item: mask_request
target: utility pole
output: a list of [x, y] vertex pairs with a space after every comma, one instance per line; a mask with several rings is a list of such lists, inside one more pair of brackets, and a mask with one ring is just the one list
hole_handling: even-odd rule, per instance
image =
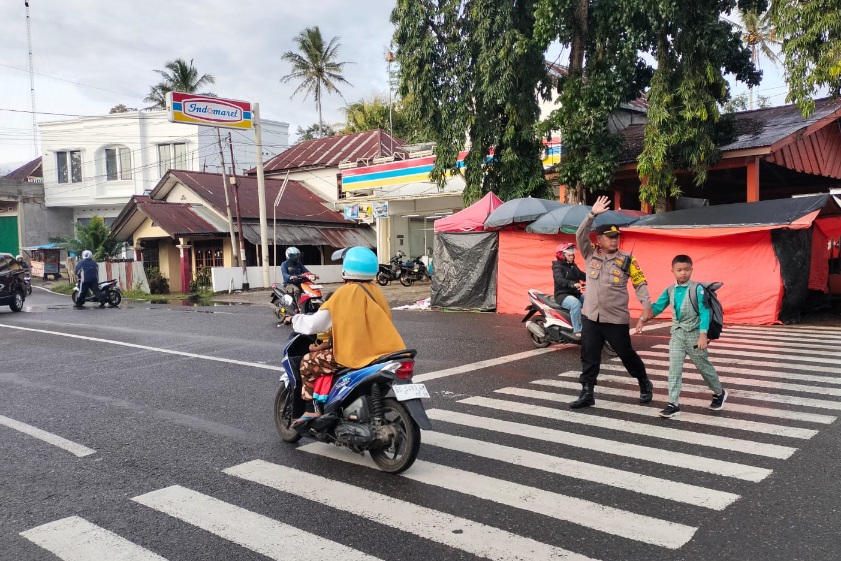
[[[232, 162], [232, 171], [231, 182], [233, 189], [237, 220], [237, 226], [239, 233], [240, 262], [242, 266], [243, 279], [242, 290], [245, 291], [250, 289], [250, 283], [248, 282], [247, 273], [246, 258], [240, 209], [238, 195], [238, 190], [237, 177], [235, 171], [236, 167], [232, 145], [231, 136], [229, 131], [228, 139]], [[223, 175], [227, 171], [223, 169]]]
[[226, 173], [225, 172], [225, 163], [221, 136], [218, 128], [216, 128], [217, 138], [222, 174], [223, 188], [224, 190], [230, 238], [231, 242], [231, 250], [234, 266], [239, 266], [239, 258], [237, 254], [237, 245], [232, 216], [229, 194], [229, 187]]
[[39, 156], [37, 126], [35, 96], [34, 69], [32, 45], [31, 26], [31, 21], [29, 9], [29, 1], [25, 0], [28, 49], [30, 81], [31, 95], [31, 104], [33, 135], [33, 143], [35, 158]]
[[386, 55], [388, 74], [389, 107], [389, 122], [390, 148], [391, 155], [393, 156], [393, 137], [392, 106], [392, 78], [391, 65], [395, 58], [393, 53], [389, 50]]
[[270, 286], [268, 255], [267, 203], [266, 198], [265, 179], [263, 166], [262, 145], [261, 126], [259, 114], [259, 103], [252, 103], [252, 111], [253, 125], [255, 133], [256, 163], [258, 190], [260, 230], [262, 251], [261, 255], [263, 279], [263, 286], [267, 288]]
[[283, 183], [273, 204], [273, 240], [274, 268], [277, 268], [277, 242], [276, 213], [278, 205], [279, 205], [287, 184], [290, 172], [287, 169], [287, 173]]

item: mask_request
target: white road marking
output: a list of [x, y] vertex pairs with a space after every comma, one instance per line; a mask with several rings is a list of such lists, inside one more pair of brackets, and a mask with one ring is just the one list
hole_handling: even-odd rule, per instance
[[73, 516], [42, 525], [20, 533], [20, 535], [65, 561], [88, 561], [97, 560], [120, 561], [167, 561], [164, 558], [80, 517]]
[[[816, 386], [801, 384], [794, 384], [782, 381], [788, 375], [784, 373], [778, 373], [778, 380], [769, 380], [757, 378], [739, 378], [728, 376], [721, 376], [721, 381], [729, 386], [732, 385], [746, 385], [758, 388], [765, 388], [817, 394], [836, 397], [841, 397], [841, 388], [835, 387]], [[683, 380], [687, 379], [699, 381], [703, 381], [703, 377], [699, 373], [683, 371]], [[668, 377], [668, 370], [647, 369], [647, 374], [651, 376], [661, 376]], [[612, 365], [605, 365], [605, 370], [616, 371], [625, 371], [623, 366], [610, 364]]]
[[257, 368], [275, 371], [283, 371], [283, 366], [275, 366], [259, 363], [229, 359], [179, 351], [119, 341], [79, 335], [47, 330], [8, 325], [0, 325], [0, 327], [5, 328], [65, 337], [132, 348], [198, 359], [252, 367]]
[[[838, 418], [834, 416], [786, 409], [761, 407], [739, 403], [732, 406], [728, 405], [726, 409], [734, 409], [741, 413], [746, 413], [754, 415], [822, 424], [831, 424]], [[711, 399], [703, 399], [684, 397], [680, 397], [680, 403], [685, 405], [701, 407], [706, 409], [710, 405]], [[617, 395], [628, 396], [628, 390], [620, 388], [613, 388], [605, 386], [598, 386], [597, 393], [608, 395]], [[578, 378], [578, 372], [574, 372], [575, 377]], [[567, 373], [563, 373], [558, 376], [566, 374]]]
[[517, 411], [522, 414], [532, 415], [556, 420], [640, 435], [702, 446], [779, 459], [787, 459], [796, 452], [796, 448], [727, 437], [718, 436], [630, 421], [544, 407], [484, 397], [472, 397], [458, 401], [458, 403], [483, 407], [505, 411]]
[[741, 331], [757, 333], [769, 333], [767, 334], [780, 333], [798, 335], [827, 336], [833, 336], [841, 338], [841, 329], [834, 327], [829, 327], [813, 326], [805, 327], [783, 326], [779, 325], [775, 326], [761, 326], [739, 325], [727, 326], [727, 330]]
[[[677, 550], [691, 539], [697, 528], [627, 511], [550, 491], [419, 460], [401, 476], [411, 480], [533, 513], [625, 538]], [[315, 454], [373, 469], [378, 469], [369, 457], [361, 456], [328, 444], [314, 443], [299, 449]]]
[[587, 557], [497, 528], [397, 499], [348, 484], [261, 460], [256, 460], [222, 470], [227, 474], [264, 485], [330, 507], [451, 547], [459, 549], [473, 555], [495, 561], [515, 561], [526, 559], [577, 561], [591, 561]]
[[[749, 368], [742, 368], [719, 364], [714, 364], [719, 375], [726, 374], [735, 374], [762, 377], [783, 377], [789, 380], [823, 383], [837, 385], [841, 385], [841, 377], [818, 375], [798, 374], [790, 372], [775, 371], [766, 369], [761, 370]], [[657, 355], [667, 360], [659, 360], [645, 359], [645, 366], [670, 366], [667, 353], [659, 353]], [[602, 363], [601, 368], [607, 370], [626, 371], [623, 365], [610, 362], [606, 363]], [[697, 371], [694, 365], [688, 359], [684, 364], [684, 373], [688, 370]], [[728, 358], [727, 363], [732, 362]]]
[[[716, 347], [710, 346], [708, 354], [712, 357], [719, 357], [725, 360], [728, 355], [734, 354], [745, 357], [768, 358], [783, 358], [780, 353], [769, 353], [748, 351], [741, 349], [720, 349]], [[785, 356], [786, 366], [788, 366], [789, 361], [794, 360], [803, 362], [826, 363], [829, 357], [835, 358], [837, 357], [841, 358], [841, 353], [828, 353], [824, 352], [822, 357], [808, 356]], [[651, 348], [658, 349], [668, 349], [669, 345], [655, 345]]]
[[[741, 430], [800, 439], [809, 439], [818, 434], [818, 430], [798, 428], [710, 415], [703, 415], [682, 411], [681, 416], [676, 418], [676, 422], [684, 422], [737, 430]], [[568, 404], [577, 394], [581, 387], [579, 383], [554, 380], [537, 380], [530, 383], [566, 389], [574, 392], [561, 394], [520, 388], [503, 388], [495, 391], [499, 393]], [[598, 399], [594, 408], [621, 412], [651, 417], [657, 417], [658, 411], [650, 407], [613, 401], [608, 401], [605, 406]], [[627, 395], [627, 391], [615, 388], [598, 387], [598, 394], [613, 395]]]
[[[841, 402], [839, 402], [794, 396], [783, 394], [776, 394], [743, 390], [736, 388], [727, 388], [729, 397], [748, 399], [807, 407], [835, 410], [841, 410]], [[599, 376], [599, 380], [625, 384], [631, 384], [638, 386], [636, 380], [630, 377], [607, 375], [603, 374]], [[711, 393], [709, 389], [706, 385], [683, 384], [681, 391], [707, 393]]]
[[[841, 368], [835, 367], [821, 366], [809, 364], [799, 364], [788, 361], [784, 363], [777, 361], [767, 361], [745, 360], [729, 356], [719, 361], [734, 365], [771, 368], [783, 368], [787, 371], [792, 370], [797, 370], [811, 372], [823, 372], [833, 374], [841, 374]], [[636, 351], [640, 356], [661, 358], [668, 355], [661, 351], [642, 351]], [[612, 359], [617, 361], [619, 359]]]
[[740, 334], [734, 337], [724, 337], [710, 343], [713, 346], [718, 346], [725, 345], [742, 347], [746, 345], [750, 345], [762, 347], [770, 347], [783, 353], [791, 349], [837, 350], [838, 346], [838, 342], [816, 343], [809, 339], [792, 341], [791, 337], [778, 337], [766, 335], [758, 335]]
[[22, 422], [0, 415], [0, 425], [8, 427], [48, 443], [71, 453], [78, 457], [85, 457], [96, 453], [96, 450], [92, 449], [80, 444], [76, 443], [54, 434], [43, 430]]
[[[520, 466], [614, 487], [641, 494], [721, 511], [738, 499], [740, 495], [687, 484], [627, 471], [502, 445], [433, 431], [423, 431], [423, 446], [429, 445]], [[308, 450], [306, 446], [300, 449]]]
[[760, 482], [773, 472], [769, 469], [652, 447], [633, 444], [568, 432], [527, 424], [439, 409], [432, 409], [427, 411], [429, 418], [437, 421], [465, 426], [547, 442], [660, 464], [727, 477], [754, 482]]
[[178, 485], [175, 485], [132, 498], [133, 501], [207, 531], [250, 550], [278, 561], [309, 558], [301, 552], [315, 550], [320, 558], [336, 558], [358, 561], [378, 561], [378, 558], [273, 519]]
[[733, 341], [729, 340], [720, 340], [710, 344], [709, 349], [712, 351], [717, 350], [722, 351], [735, 352], [745, 349], [751, 349], [771, 353], [777, 356], [790, 354], [799, 355], [812, 355], [819, 354], [833, 356], [838, 356], [838, 354], [829, 351], [835, 351], [839, 348], [837, 344], [816, 347], [812, 345], [807, 346], [789, 345], [782, 345], [771, 342], [754, 342], [742, 343], [737, 340]]

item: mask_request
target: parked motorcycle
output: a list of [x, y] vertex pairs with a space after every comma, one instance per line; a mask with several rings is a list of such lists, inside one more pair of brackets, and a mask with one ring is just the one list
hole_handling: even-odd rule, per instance
[[294, 315], [299, 313], [310, 314], [318, 310], [323, 303], [322, 290], [323, 286], [313, 283], [319, 277], [313, 273], [303, 273], [304, 280], [301, 284], [302, 293], [297, 303], [290, 289], [284, 288], [282, 284], [276, 283], [272, 284], [271, 302], [275, 307], [274, 313], [279, 321], [289, 323]]
[[421, 256], [417, 256], [413, 261], [403, 263], [401, 267], [402, 271], [399, 281], [405, 286], [411, 286], [416, 281], [431, 280], [431, 277], [425, 265], [421, 259]]
[[400, 280], [403, 271], [401, 259], [406, 255], [402, 251], [398, 251], [398, 253], [390, 260], [389, 264], [379, 264], [379, 270], [376, 278], [379, 285], [384, 286], [388, 285], [391, 281]]
[[[524, 309], [528, 312], [522, 320], [525, 324], [534, 345], [539, 348], [544, 348], [553, 343], [569, 343], [581, 345], [581, 337], [575, 337], [569, 311], [558, 304], [551, 295], [545, 294], [535, 289], [529, 289], [528, 294], [530, 304]], [[617, 356], [616, 352], [606, 340], [603, 349], [613, 356]]]
[[[105, 303], [112, 307], [117, 307], [121, 303], [122, 295], [117, 279], [103, 281], [98, 283], [98, 287], [100, 292], [105, 299]], [[76, 305], [81, 289], [81, 279], [79, 279], [71, 294], [71, 298], [74, 305]], [[99, 302], [99, 300], [93, 293], [85, 296], [85, 302]]]
[[416, 351], [408, 349], [380, 357], [369, 365], [358, 370], [344, 369], [333, 375], [334, 382], [323, 407], [323, 414], [292, 429], [292, 422], [304, 413], [305, 405], [300, 396], [301, 381], [299, 369], [301, 359], [314, 339], [310, 336], [293, 333], [284, 350], [282, 365], [284, 369], [280, 378], [281, 385], [276, 395], [274, 406], [274, 416], [277, 433], [285, 442], [295, 443], [304, 435], [322, 442], [329, 442], [361, 454], [367, 451], [381, 470], [390, 473], [401, 473], [413, 464], [419, 452], [421, 440], [420, 429], [430, 430], [431, 426], [421, 399], [430, 398], [425, 385], [412, 383]]

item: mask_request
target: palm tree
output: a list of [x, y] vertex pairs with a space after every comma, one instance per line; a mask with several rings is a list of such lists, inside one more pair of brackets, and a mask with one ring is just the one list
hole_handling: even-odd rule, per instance
[[292, 64], [292, 71], [281, 78], [282, 84], [300, 78], [301, 82], [293, 93], [290, 99], [301, 91], [305, 91], [305, 99], [312, 93], [318, 110], [319, 128], [323, 135], [322, 100], [323, 92], [342, 94], [337, 87], [337, 83], [343, 83], [353, 86], [342, 76], [343, 66], [350, 63], [336, 61], [338, 51], [340, 44], [337, 37], [332, 38], [325, 46], [319, 27], [307, 27], [293, 39], [298, 48], [298, 52], [288, 51], [282, 54], [281, 59]]
[[[149, 95], [143, 101], [154, 104], [146, 109], [166, 109], [166, 94], [171, 91], [187, 93], [197, 93], [199, 89], [207, 85], [215, 83], [215, 78], [209, 74], [204, 74], [200, 76], [198, 71], [193, 65], [193, 59], [188, 63], [179, 58], [166, 64], [164, 70], [154, 70], [163, 77], [163, 81], [151, 87]], [[212, 93], [203, 93], [199, 95], [216, 96]]]
[[[777, 55], [771, 47], [780, 45], [781, 41], [777, 39], [775, 26], [771, 23], [770, 10], [761, 15], [755, 11], [746, 11], [740, 10], [741, 24], [735, 23], [741, 34], [742, 42], [750, 49], [752, 54], [751, 58], [756, 68], [760, 68], [760, 57], [766, 57], [775, 65], [780, 61]], [[753, 88], [749, 87], [749, 108], [753, 110]]]

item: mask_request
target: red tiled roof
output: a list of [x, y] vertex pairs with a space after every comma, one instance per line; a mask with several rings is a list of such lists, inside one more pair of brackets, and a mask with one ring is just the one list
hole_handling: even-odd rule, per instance
[[137, 209], [158, 226], [172, 236], [207, 234], [217, 234], [218, 229], [196, 213], [191, 203], [175, 203], [148, 199], [136, 201]]
[[[345, 220], [342, 214], [324, 205], [328, 202], [294, 180], [289, 180], [276, 212], [277, 220], [301, 222], [332, 223], [348, 225], [356, 223]], [[171, 170], [159, 183], [151, 193], [152, 199], [166, 183], [169, 176], [173, 176], [210, 204], [219, 213], [224, 216], [227, 214], [221, 174], [176, 170]], [[259, 219], [259, 206], [257, 182], [256, 176], [237, 176], [240, 211], [243, 220]], [[269, 219], [273, 215], [272, 205], [283, 184], [283, 180], [266, 178], [265, 183], [266, 197]]]
[[27, 178], [31, 176], [38, 177], [42, 177], [42, 159], [40, 156], [35, 159], [23, 165], [6, 175], [4, 178], [19, 181], [26, 181]]
[[[269, 173], [276, 173], [304, 168], [319, 167], [335, 167], [344, 162], [353, 162], [392, 155], [392, 147], [395, 153], [405, 144], [404, 140], [389, 135], [386, 131], [375, 129], [376, 130], [341, 135], [301, 142], [280, 153], [264, 164], [264, 172]], [[248, 170], [248, 175], [256, 175], [256, 169]]]

